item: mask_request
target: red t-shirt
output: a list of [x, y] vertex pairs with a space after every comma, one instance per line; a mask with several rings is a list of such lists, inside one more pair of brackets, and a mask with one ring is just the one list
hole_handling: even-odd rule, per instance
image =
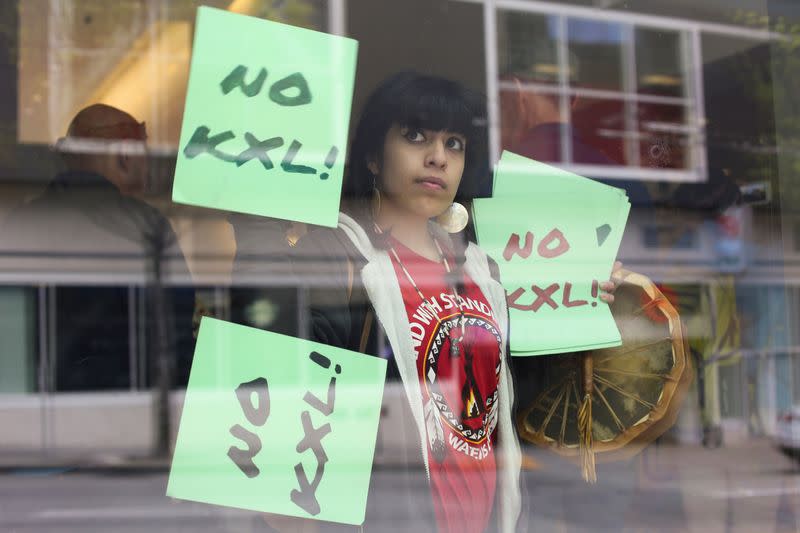
[[410, 324], [417, 360], [427, 432], [432, 496], [440, 533], [481, 533], [487, 528], [493, 505], [496, 485], [496, 467], [494, 451], [495, 429], [497, 422], [498, 381], [501, 369], [500, 350], [501, 337], [492, 311], [481, 291], [465, 273], [459, 295], [464, 311], [465, 325], [457, 356], [451, 354], [451, 339], [458, 339], [462, 334], [457, 298], [446, 278], [446, 269], [441, 262], [428, 260], [392, 239], [393, 247], [425, 298], [424, 303], [396, 260], [392, 257]]

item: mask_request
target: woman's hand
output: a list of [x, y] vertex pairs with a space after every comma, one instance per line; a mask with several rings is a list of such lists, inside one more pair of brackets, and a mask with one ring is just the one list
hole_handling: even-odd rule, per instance
[[601, 282], [599, 286], [602, 292], [599, 297], [600, 299], [610, 305], [615, 301], [614, 293], [621, 282], [621, 277], [622, 263], [616, 260], [613, 266], [610, 280]]

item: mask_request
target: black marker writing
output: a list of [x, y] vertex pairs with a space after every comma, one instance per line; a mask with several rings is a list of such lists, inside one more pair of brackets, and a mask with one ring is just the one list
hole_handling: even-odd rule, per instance
[[[309, 391], [307, 391], [304, 397], [304, 401], [312, 407], [313, 407], [326, 416], [332, 414], [334, 408], [336, 377], [332, 376], [329, 383], [326, 402], [324, 403], [316, 396]], [[312, 352], [310, 358], [324, 368], [329, 368], [330, 364], [329, 359], [317, 352]], [[335, 368], [336, 375], [341, 373], [341, 366], [337, 364]]]
[[[268, 383], [265, 378], [260, 377], [248, 382], [240, 383], [235, 392], [242, 411], [248, 422], [255, 426], [263, 426], [269, 417], [270, 409], [270, 403]], [[262, 450], [262, 444], [257, 435], [239, 424], [236, 424], [229, 429], [231, 434], [242, 441], [247, 445], [247, 450], [231, 446], [228, 451], [228, 456], [248, 478], [256, 477], [261, 472], [252, 459]], [[258, 399], [256, 404], [252, 402], [254, 393]]]
[[223, 94], [228, 95], [234, 88], [239, 87], [244, 94], [249, 97], [253, 97], [259, 93], [267, 76], [267, 70], [262, 68], [254, 81], [247, 85], [244, 80], [248, 69], [243, 65], [238, 65], [220, 84]]
[[289, 149], [281, 164], [282, 169], [286, 172], [305, 174], [316, 174], [316, 170], [311, 167], [303, 165], [296, 165], [292, 162], [302, 146], [300, 142], [293, 140]]
[[261, 451], [262, 445], [260, 440], [256, 434], [246, 429], [240, 425], [236, 424], [230, 428], [230, 433], [235, 437], [243, 441], [247, 446], [246, 450], [232, 446], [229, 449], [227, 455], [239, 468], [248, 478], [254, 478], [261, 472], [252, 459]]
[[[273, 102], [284, 107], [296, 107], [312, 103], [312, 95], [307, 81], [301, 72], [296, 72], [276, 81], [270, 88], [268, 95]], [[268, 75], [266, 68], [261, 68], [255, 79], [250, 84], [245, 81], [248, 69], [245, 65], [237, 65], [220, 83], [221, 91], [225, 96], [238, 87], [244, 95], [250, 98], [260, 93]]]
[[236, 158], [224, 152], [217, 150], [217, 146], [236, 137], [231, 131], [226, 131], [209, 138], [210, 129], [205, 126], [199, 126], [195, 131], [184, 150], [184, 154], [187, 158], [192, 159], [203, 153], [207, 153], [217, 158], [227, 162], [235, 162]]
[[[198, 126], [182, 152], [189, 160], [205, 153], [227, 163], [233, 163], [240, 167], [249, 161], [256, 159], [261, 163], [265, 170], [272, 170], [275, 166], [267, 153], [281, 147], [285, 144], [284, 137], [272, 137], [262, 141], [250, 132], [244, 132], [244, 139], [249, 147], [235, 155], [221, 150], [218, 146], [237, 137], [229, 130], [209, 137], [211, 131], [206, 125]], [[303, 146], [302, 142], [293, 139], [279, 165], [284, 172], [309, 175], [317, 175], [317, 171], [314, 167], [293, 163]], [[332, 168], [340, 150], [334, 145], [329, 151], [323, 164], [329, 169]], [[330, 176], [326, 171], [319, 175], [320, 180], [326, 180]]]
[[[336, 158], [338, 154], [338, 147], [333, 146], [330, 150], [324, 162], [324, 164], [328, 169], [332, 168], [335, 162]], [[329, 176], [327, 172], [323, 172], [319, 176], [321, 180], [326, 180]]]
[[[307, 450], [312, 450], [317, 463], [313, 480], [309, 482], [302, 462], [296, 464], [294, 468], [299, 487], [291, 491], [290, 497], [293, 502], [311, 515], [317, 515], [320, 511], [319, 503], [316, 497], [316, 491], [322, 479], [328, 458], [322, 444], [322, 439], [331, 432], [330, 422], [315, 429], [311, 420], [310, 411], [306, 410], [301, 413], [301, 419], [304, 435], [303, 439], [297, 444], [296, 451], [301, 454]], [[336, 376], [331, 376], [328, 387], [326, 402], [322, 401], [308, 390], [303, 398], [306, 403], [327, 417], [333, 413], [335, 402], [335, 396]], [[325, 369], [329, 369], [331, 365], [330, 359], [318, 352], [311, 352], [309, 358], [315, 363]], [[333, 371], [337, 374], [341, 374], [342, 369], [340, 365], [336, 364]]]
[[244, 151], [238, 156], [236, 165], [240, 166], [252, 159], [257, 158], [262, 164], [266, 170], [271, 170], [274, 166], [267, 153], [270, 150], [281, 146], [285, 143], [281, 137], [273, 137], [264, 141], [259, 141], [252, 133], [246, 132], [244, 137], [250, 148]]
[[292, 501], [297, 505], [312, 515], [320, 514], [320, 507], [315, 495], [318, 486], [321, 481], [328, 458], [322, 446], [322, 440], [331, 430], [330, 424], [326, 424], [318, 428], [314, 428], [312, 424], [309, 411], [304, 411], [301, 415], [304, 433], [304, 437], [296, 447], [296, 452], [301, 453], [309, 449], [313, 451], [317, 464], [313, 481], [309, 482], [301, 462], [297, 463], [294, 468], [300, 489], [292, 489], [290, 496]]
[[[269, 92], [270, 99], [277, 104], [284, 106], [289, 106], [293, 107], [307, 104], [311, 102], [312, 98], [310, 90], [306, 80], [302, 74], [298, 72], [286, 77], [273, 84]], [[284, 94], [291, 89], [297, 89], [299, 93], [291, 97]]]

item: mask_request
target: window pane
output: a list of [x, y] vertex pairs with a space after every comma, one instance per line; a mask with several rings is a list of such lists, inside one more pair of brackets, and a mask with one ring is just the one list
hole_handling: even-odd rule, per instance
[[624, 113], [625, 109], [625, 102], [621, 100], [590, 98], [579, 98], [575, 102], [572, 110], [573, 122], [573, 162], [581, 164], [612, 165], [624, 165], [629, 163], [625, 152], [626, 126]]
[[640, 145], [640, 159], [642, 167], [673, 169], [686, 169], [690, 167], [689, 155], [690, 151], [690, 138], [688, 128], [685, 121], [686, 109], [682, 106], [646, 103], [639, 103], [638, 108], [638, 122]]
[[681, 97], [685, 96], [685, 70], [681, 54], [680, 34], [676, 32], [643, 28], [636, 28], [634, 36], [637, 76], [637, 89], [640, 94], [649, 94], [665, 96]]
[[[136, 317], [135, 324], [136, 338], [130, 348], [135, 354], [134, 367], [136, 388], [147, 389], [158, 386], [159, 358], [163, 354], [167, 359], [171, 373], [169, 377], [172, 387], [185, 387], [188, 380], [194, 350], [196, 329], [194, 324], [195, 304], [195, 290], [190, 287], [162, 287], [161, 298], [164, 305], [162, 311], [157, 308], [155, 295], [156, 287], [150, 286], [137, 289]], [[206, 298], [199, 298], [197, 306], [197, 321], [202, 313], [221, 318], [214, 307], [206, 308]], [[158, 324], [166, 325], [163, 329]]]
[[58, 287], [55, 291], [56, 306], [55, 313], [56, 391], [124, 389], [130, 386], [130, 373], [128, 287]]
[[543, 15], [501, 10], [498, 14], [498, 42], [500, 85], [499, 103], [500, 115], [501, 148], [541, 161], [556, 162], [563, 160], [558, 126], [551, 127], [560, 121], [559, 96], [558, 86], [560, 75], [557, 48], [558, 18]]
[[609, 23], [583, 19], [569, 19], [567, 24], [568, 52], [571, 64], [570, 85], [587, 88], [620, 91], [624, 90], [622, 58], [624, 32], [621, 24]]
[[0, 352], [0, 393], [23, 393], [37, 391], [38, 352], [37, 329], [38, 309], [36, 294], [36, 289], [27, 287], [0, 287], [0, 336], [3, 340]]
[[[172, 387], [185, 387], [188, 382], [195, 342], [194, 334], [193, 313], [195, 309], [196, 296], [192, 287], [170, 287], [164, 289], [165, 293], [166, 311], [168, 315], [166, 319], [169, 326], [167, 330], [169, 342], [173, 343], [170, 349], [174, 346], [174, 352], [166, 355], [174, 358], [172, 382]], [[148, 347], [150, 351], [149, 361], [152, 369], [158, 368], [154, 358], [158, 356], [158, 344], [150, 343]], [[150, 310], [146, 315], [149, 319], [147, 324], [151, 337], [156, 332], [155, 321], [159, 318]], [[213, 312], [219, 312], [215, 308]]]
[[502, 79], [507, 79], [512, 76], [524, 81], [544, 83], [558, 83], [557, 25], [558, 18], [550, 16], [512, 11], [499, 11], [497, 16], [498, 32], [499, 73]]

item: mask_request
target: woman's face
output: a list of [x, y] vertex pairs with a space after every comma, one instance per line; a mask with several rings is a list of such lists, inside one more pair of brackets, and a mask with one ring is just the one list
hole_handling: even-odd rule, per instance
[[371, 171], [379, 176], [382, 205], [406, 215], [429, 218], [437, 216], [444, 212], [452, 203], [458, 189], [464, 168], [466, 143], [466, 138], [459, 133], [402, 127], [395, 124], [388, 131], [385, 137], [381, 162], [371, 161], [368, 165]]

